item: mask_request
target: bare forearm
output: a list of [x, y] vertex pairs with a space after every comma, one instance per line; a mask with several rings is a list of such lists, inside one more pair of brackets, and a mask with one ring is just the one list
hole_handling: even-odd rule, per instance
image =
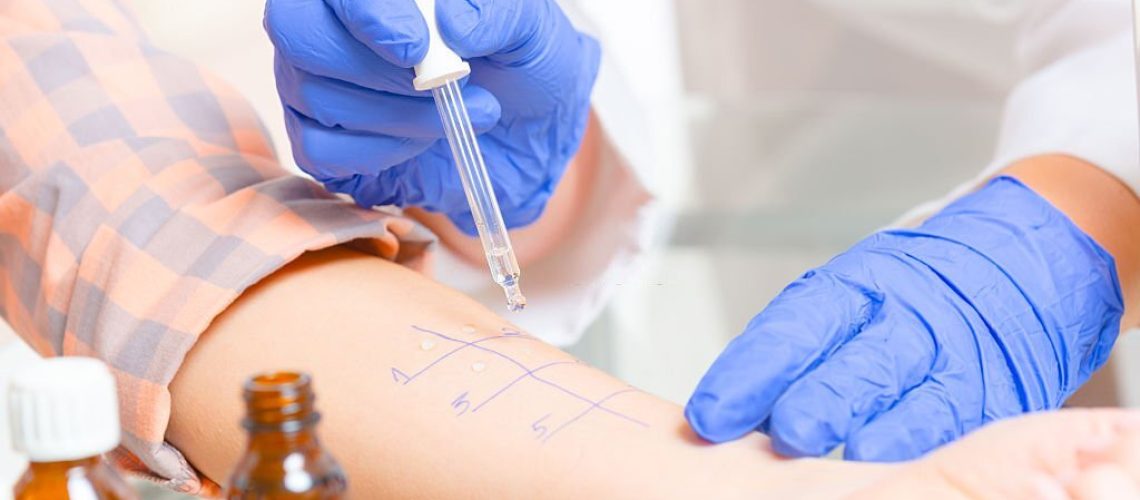
[[1125, 302], [1125, 313], [1122, 323], [1123, 328], [1140, 327], [1140, 229], [1140, 201], [1132, 191], [1115, 177], [1097, 167], [1072, 157], [1060, 155], [1051, 155], [1028, 159], [1006, 169], [1007, 174], [1017, 177], [1063, 212], [1110, 253], [1114, 256]]
[[308, 255], [245, 295], [215, 323], [193, 351], [172, 386], [174, 408], [169, 437], [203, 473], [222, 482], [241, 450], [239, 385], [244, 377], [259, 370], [302, 369], [314, 374], [324, 418], [320, 432], [348, 469], [355, 494], [362, 498], [395, 497], [645, 497], [755, 497], [759, 494], [802, 492], [811, 477], [823, 474], [832, 479], [809, 487], [821, 497], [833, 497], [875, 480], [879, 467], [816, 461], [783, 462], [767, 451], [767, 440], [758, 434], [731, 445], [711, 447], [694, 438], [677, 407], [635, 389], [527, 335], [517, 334], [510, 325], [459, 294], [387, 262], [340, 249]]

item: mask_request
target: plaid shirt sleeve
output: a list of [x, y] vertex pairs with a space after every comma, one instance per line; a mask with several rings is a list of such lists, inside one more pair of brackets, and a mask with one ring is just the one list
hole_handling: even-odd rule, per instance
[[276, 162], [266, 135], [250, 106], [233, 91], [192, 64], [151, 46], [123, 6], [114, 0], [0, 1], [0, 314], [41, 354], [97, 357], [108, 363], [117, 377], [124, 431], [123, 446], [113, 454], [120, 463], [161, 478], [174, 489], [194, 493], [216, 493], [216, 487], [196, 474], [180, 453], [163, 440], [171, 408], [168, 386], [198, 336], [242, 291], [304, 252], [351, 242], [381, 257], [416, 267], [424, 264], [433, 238], [410, 220], [356, 207], [329, 195], [311, 181], [287, 174]]

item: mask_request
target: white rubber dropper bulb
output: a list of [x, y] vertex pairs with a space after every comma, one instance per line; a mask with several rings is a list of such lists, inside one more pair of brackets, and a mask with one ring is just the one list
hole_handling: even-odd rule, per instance
[[415, 0], [418, 7], [427, 25], [429, 34], [429, 46], [427, 54], [421, 62], [413, 67], [416, 76], [413, 81], [414, 89], [421, 91], [425, 91], [440, 87], [450, 81], [458, 80], [470, 74], [471, 70], [469, 64], [461, 59], [452, 49], [445, 44], [439, 34], [435, 13], [435, 0]]

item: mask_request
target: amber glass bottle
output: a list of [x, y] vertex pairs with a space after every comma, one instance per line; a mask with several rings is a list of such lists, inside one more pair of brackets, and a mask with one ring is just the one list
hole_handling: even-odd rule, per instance
[[247, 410], [243, 425], [249, 433], [247, 450], [232, 475], [226, 494], [227, 499], [259, 500], [278, 499], [315, 499], [328, 500], [345, 498], [347, 484], [345, 476], [336, 461], [320, 444], [315, 429], [320, 417], [314, 406], [315, 399], [309, 375], [298, 373], [281, 372], [254, 376], [245, 383], [244, 392]]
[[39, 363], [15, 376], [9, 388], [9, 413], [14, 448], [28, 457], [30, 465], [14, 486], [13, 495], [15, 500], [130, 500], [138, 497], [116, 471], [103, 461], [101, 455], [114, 449], [119, 443], [120, 433], [114, 380], [107, 367], [97, 360], [84, 358], [55, 358]]
[[138, 498], [134, 492], [113, 469], [97, 456], [84, 459], [53, 462], [32, 462], [14, 487], [14, 500], [59, 500], [80, 499], [125, 500]]

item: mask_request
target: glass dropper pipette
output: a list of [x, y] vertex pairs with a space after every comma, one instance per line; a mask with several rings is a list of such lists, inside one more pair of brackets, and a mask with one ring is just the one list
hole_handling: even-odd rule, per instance
[[506, 295], [508, 308], [512, 311], [521, 311], [527, 304], [520, 288], [520, 270], [470, 119], [458, 82], [470, 73], [470, 66], [443, 43], [439, 36], [435, 20], [435, 0], [415, 0], [427, 24], [430, 37], [428, 53], [420, 64], [415, 66], [414, 88], [422, 91], [431, 90], [474, 220], [493, 280], [502, 287]]

